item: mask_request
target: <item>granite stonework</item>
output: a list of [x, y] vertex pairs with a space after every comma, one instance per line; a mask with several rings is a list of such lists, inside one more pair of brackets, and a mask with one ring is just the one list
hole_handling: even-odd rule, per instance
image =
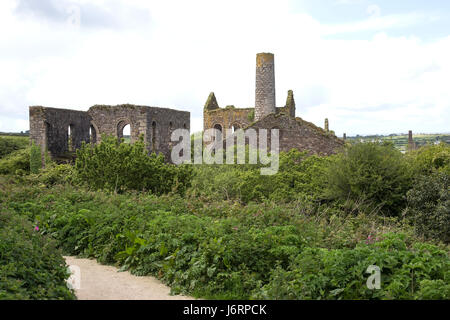
[[[87, 111], [82, 111], [54, 108], [48, 108], [40, 106], [33, 106], [29, 108], [30, 118], [30, 140], [41, 146], [42, 152], [48, 151], [53, 158], [73, 152], [84, 142], [99, 143], [102, 135], [112, 135], [123, 138], [123, 130], [126, 125], [130, 124], [130, 136], [131, 142], [136, 142], [142, 134], [149, 153], [154, 152], [163, 154], [166, 160], [170, 161], [171, 143], [171, 132], [178, 128], [190, 129], [190, 113], [185, 111], [178, 111], [172, 109], [125, 104], [116, 106], [100, 105], [95, 105]], [[70, 144], [69, 141], [69, 127], [70, 129]]]
[[280, 130], [280, 150], [286, 152], [292, 149], [297, 149], [301, 151], [305, 151], [311, 154], [329, 155], [335, 153], [341, 149], [345, 143], [343, 139], [337, 138], [332, 130], [329, 130], [328, 119], [325, 120], [325, 130], [296, 116], [296, 109], [293, 91], [289, 90], [285, 105], [282, 107], [275, 107], [275, 88], [274, 65], [274, 55], [269, 53], [257, 53], [256, 67], [255, 100], [255, 108], [237, 108], [230, 106], [224, 108], [220, 108], [215, 97], [214, 93], [211, 93], [204, 107], [204, 130], [212, 128], [216, 128], [221, 130], [241, 128], [268, 129], [276, 128]]

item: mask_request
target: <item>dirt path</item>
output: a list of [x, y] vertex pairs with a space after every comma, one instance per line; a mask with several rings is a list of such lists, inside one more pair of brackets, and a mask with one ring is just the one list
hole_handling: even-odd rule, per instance
[[68, 265], [73, 269], [79, 267], [81, 275], [80, 286], [79, 290], [75, 288], [76, 295], [79, 300], [174, 300], [189, 300], [195, 298], [177, 295], [173, 296], [169, 295], [170, 288], [166, 286], [160, 281], [155, 278], [146, 276], [140, 277], [132, 275], [128, 272], [118, 272], [118, 268], [98, 264], [95, 260], [86, 259], [82, 259], [74, 257], [64, 257]]

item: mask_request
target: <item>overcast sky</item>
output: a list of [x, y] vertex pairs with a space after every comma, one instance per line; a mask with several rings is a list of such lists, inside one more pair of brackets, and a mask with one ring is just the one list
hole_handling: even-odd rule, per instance
[[275, 53], [276, 90], [277, 106], [283, 106], [289, 89], [293, 90], [297, 108], [296, 115], [323, 127], [324, 118], [329, 117], [330, 127], [338, 136], [360, 134], [386, 134], [406, 131], [436, 133], [450, 131], [450, 0], [337, 0], [269, 1], [265, 0], [185, 1], [102, 0], [0, 0], [0, 131], [20, 131], [29, 129], [28, 106], [34, 105], [85, 110], [96, 104], [119, 104], [128, 103], [172, 108], [191, 112], [191, 131], [202, 130], [202, 110], [209, 93], [214, 91], [220, 106], [254, 107], [255, 58], [258, 51]]

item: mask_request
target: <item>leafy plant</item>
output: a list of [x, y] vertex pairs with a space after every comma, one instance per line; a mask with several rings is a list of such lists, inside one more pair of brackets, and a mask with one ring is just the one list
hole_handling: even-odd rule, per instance
[[115, 137], [103, 137], [101, 143], [96, 145], [87, 144], [83, 144], [81, 149], [77, 150], [77, 156], [75, 164], [75, 170], [79, 179], [84, 182], [92, 189], [104, 189], [118, 192], [122, 192], [126, 190], [145, 190], [150, 191], [156, 194], [161, 194], [173, 191], [183, 193], [190, 184], [191, 168], [186, 165], [177, 166], [165, 163], [163, 156], [153, 154], [148, 156], [142, 136], [139, 141], [132, 144], [121, 143]]
[[2, 213], [0, 216], [0, 300], [5, 299], [75, 299], [73, 291], [69, 289], [66, 284], [66, 280], [69, 276], [65, 262], [56, 246], [56, 242], [48, 237], [42, 235], [39, 231], [39, 227], [30, 223], [25, 217], [17, 217], [11, 214]]
[[376, 206], [380, 207], [385, 214], [393, 216], [399, 215], [405, 204], [405, 195], [407, 190], [411, 187], [412, 181], [411, 174], [407, 163], [402, 154], [389, 143], [384, 142], [382, 143], [360, 143], [350, 146], [342, 153], [336, 156], [329, 169], [328, 174], [328, 185], [327, 192], [330, 198], [345, 200], [349, 198], [354, 200], [361, 199], [369, 200]]
[[450, 175], [443, 172], [435, 172], [428, 176], [421, 176], [417, 177], [413, 188], [407, 192], [407, 198], [408, 206], [403, 215], [412, 221], [417, 231], [430, 239], [437, 239], [449, 243], [450, 241], [450, 193], [449, 189], [450, 183]]
[[41, 151], [39, 147], [33, 142], [31, 147], [30, 154], [30, 173], [34, 174], [38, 174], [40, 169], [41, 169], [42, 165], [41, 155]]

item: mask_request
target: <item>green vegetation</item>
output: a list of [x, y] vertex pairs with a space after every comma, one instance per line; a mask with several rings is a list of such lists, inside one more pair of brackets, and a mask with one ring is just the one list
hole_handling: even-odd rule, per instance
[[33, 141], [30, 152], [30, 173], [35, 174], [39, 173], [39, 169], [40, 170], [42, 166], [41, 155], [41, 151], [39, 147], [40, 146], [36, 146]]
[[29, 144], [29, 142], [28, 137], [14, 136], [0, 136], [0, 159], [4, 158], [7, 155], [15, 151], [26, 148]]
[[373, 204], [379, 207], [383, 213], [391, 215], [399, 214], [404, 205], [406, 191], [411, 188], [412, 177], [405, 157], [389, 143], [370, 143], [358, 144], [354, 145], [335, 157], [328, 170], [328, 191], [331, 197], [342, 199], [348, 198], [354, 200], [361, 199], [368, 200]]
[[[347, 137], [347, 140], [353, 143], [359, 142], [386, 141], [392, 142], [396, 148], [404, 152], [407, 150], [408, 142], [408, 134], [392, 134], [388, 135], [376, 135], [362, 136], [358, 135], [353, 137]], [[432, 145], [436, 143], [442, 142], [450, 144], [450, 134], [413, 134], [413, 139], [417, 146], [427, 146]]]
[[19, 299], [23, 300], [34, 299], [74, 299], [75, 297], [72, 291], [67, 288], [65, 280], [69, 277], [69, 275], [59, 249], [56, 248], [57, 242], [50, 237], [41, 234], [38, 226], [34, 225], [24, 216], [2, 212], [0, 215], [0, 299]]
[[18, 150], [12, 152], [4, 157], [5, 158], [0, 159], [0, 174], [11, 174], [22, 175], [26, 174], [30, 172], [30, 154], [31, 148], [29, 147], [27, 148]]
[[[341, 154], [328, 157], [309, 156], [295, 150], [281, 154], [279, 172], [272, 176], [261, 176], [258, 165], [225, 165], [175, 166], [164, 163], [159, 156], [146, 156], [142, 141], [132, 144], [119, 144], [112, 139], [102, 139], [100, 146], [85, 145], [78, 151], [75, 166], [50, 163], [37, 174], [17, 175], [13, 166], [8, 175], [0, 176], [0, 212], [5, 212], [31, 226], [38, 225], [41, 230], [30, 233], [36, 240], [56, 243], [59, 249], [45, 250], [49, 254], [68, 254], [95, 258], [101, 263], [117, 265], [138, 275], [154, 275], [170, 285], [173, 293], [182, 293], [204, 298], [229, 299], [450, 299], [449, 220], [450, 214], [449, 187], [450, 147], [444, 144], [425, 148], [404, 155], [389, 143], [370, 143], [351, 145]], [[53, 285], [57, 288], [48, 297], [73, 298], [58, 286], [64, 278], [60, 260], [55, 259], [46, 270], [60, 275]], [[381, 268], [381, 290], [369, 290], [366, 285], [368, 265], [376, 265]], [[25, 257], [12, 253], [13, 247], [1, 246], [3, 254], [20, 263]], [[22, 285], [21, 295], [36, 298], [43, 297], [32, 294], [33, 287]], [[42, 246], [29, 246], [29, 256], [42, 256]], [[0, 295], [14, 290], [14, 282], [8, 281], [0, 289]], [[0, 277], [5, 278], [8, 272], [1, 268]], [[22, 272], [15, 279], [28, 279]], [[0, 161], [0, 169], [6, 161], [12, 154]]]
[[162, 155], [155, 155], [147, 156], [147, 152], [142, 138], [134, 144], [120, 143], [115, 137], [102, 137], [102, 143], [94, 145], [90, 144], [83, 144], [81, 149], [77, 150], [77, 156], [74, 168], [78, 179], [82, 181], [90, 188], [95, 190], [100, 189], [113, 190], [116, 192], [123, 192], [127, 190], [139, 190], [150, 191], [158, 195], [173, 191], [184, 193], [186, 189], [190, 184], [191, 172], [191, 167], [186, 165], [178, 166], [165, 163]]

